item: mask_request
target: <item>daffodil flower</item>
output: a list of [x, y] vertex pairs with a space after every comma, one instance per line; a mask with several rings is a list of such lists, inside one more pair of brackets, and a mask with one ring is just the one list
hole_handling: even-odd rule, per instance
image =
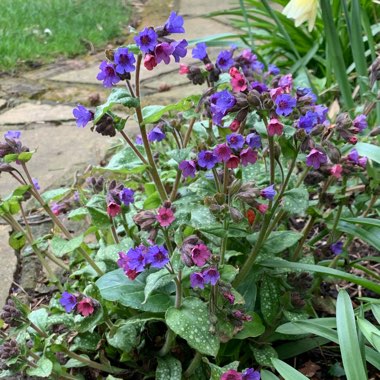
[[308, 29], [310, 33], [313, 29], [315, 24], [317, 14], [317, 10], [318, 0], [291, 0], [284, 9], [282, 13], [286, 16], [295, 20], [295, 26], [298, 27], [303, 23], [307, 21], [308, 23]]

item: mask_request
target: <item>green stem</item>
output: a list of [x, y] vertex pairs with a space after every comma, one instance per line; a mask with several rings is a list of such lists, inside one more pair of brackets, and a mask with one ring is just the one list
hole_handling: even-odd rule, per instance
[[301, 233], [303, 234], [303, 236], [298, 245], [293, 255], [293, 261], [297, 261], [299, 257], [299, 255], [301, 251], [304, 247], [304, 244], [307, 239], [308, 235], [313, 227], [315, 222], [316, 218], [315, 216], [311, 216], [308, 221]]
[[120, 243], [115, 226], [114, 220], [110, 215], [109, 220], [110, 218], [111, 227], [111, 231], [113, 238], [115, 244], [119, 244]]
[[195, 355], [190, 364], [184, 373], [184, 377], [187, 378], [194, 374], [195, 370], [199, 367], [200, 363], [201, 363], [202, 355], [197, 351]]
[[[274, 141], [273, 136], [268, 136], [269, 148], [270, 166], [270, 184], [273, 185], [275, 184], [275, 158], [274, 153], [275, 155], [274, 148]], [[265, 123], [267, 126], [266, 120]]]
[[214, 178], [215, 183], [217, 192], [220, 193], [221, 193], [221, 187], [219, 179], [217, 172], [215, 168], [213, 168], [212, 171]]
[[31, 326], [40, 336], [44, 338], [48, 338], [48, 335], [32, 322], [29, 319], [28, 322], [30, 324], [30, 328]]
[[164, 227], [162, 229], [165, 241], [166, 244], [170, 254], [170, 258], [172, 256], [174, 251], [172, 243], [169, 236], [168, 230]]
[[135, 145], [130, 139], [124, 131], [122, 130], [120, 133], [129, 146], [130, 146], [136, 155], [142, 162], [144, 164], [148, 166], [149, 166], [149, 164], [145, 158], [140, 152]]

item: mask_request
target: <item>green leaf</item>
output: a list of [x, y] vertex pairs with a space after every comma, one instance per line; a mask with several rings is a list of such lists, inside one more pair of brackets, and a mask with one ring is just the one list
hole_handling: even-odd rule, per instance
[[144, 295], [145, 297], [143, 303], [144, 304], [146, 303], [149, 297], [153, 292], [155, 290], [163, 287], [166, 286], [172, 282], [175, 276], [174, 274], [169, 273], [167, 269], [164, 268], [156, 272], [149, 274], [146, 279], [146, 283], [144, 291]]
[[83, 235], [80, 235], [72, 239], [68, 240], [58, 236], [54, 236], [52, 240], [51, 241], [51, 249], [53, 253], [56, 257], [62, 257], [69, 253], [72, 253], [75, 249], [79, 248], [83, 241], [84, 237]]
[[261, 375], [261, 380], [279, 380], [279, 378], [273, 374], [274, 373], [267, 371], [269, 370], [262, 370], [260, 371]]
[[362, 142], [358, 142], [355, 146], [355, 149], [358, 151], [359, 155], [368, 157], [371, 160], [376, 162], [380, 164], [380, 147], [376, 145], [371, 144]]
[[153, 105], [147, 106], [142, 109], [144, 124], [149, 124], [154, 123], [161, 119], [164, 114], [171, 111], [181, 112], [186, 111], [193, 107], [198, 100], [199, 96], [192, 95], [182, 99], [177, 103], [165, 106]]
[[24, 234], [22, 232], [18, 232], [14, 231], [10, 236], [8, 241], [10, 246], [15, 250], [19, 250], [23, 248], [26, 242], [26, 238]]
[[378, 352], [380, 352], [380, 345], [378, 345], [377, 339], [376, 337], [380, 335], [380, 330], [375, 326], [371, 323], [363, 318], [359, 318], [357, 319], [358, 325], [361, 331], [370, 344], [375, 347]]
[[[45, 332], [47, 327], [48, 321], [48, 313], [46, 309], [45, 308], [41, 308], [33, 311], [28, 315], [28, 319], [33, 323], [40, 329]], [[37, 333], [31, 327], [29, 330], [35, 332], [33, 333]]]
[[178, 163], [179, 163], [184, 160], [186, 160], [189, 154], [193, 148], [191, 147], [187, 147], [189, 148], [181, 149], [177, 149], [171, 150], [165, 153], [169, 156], [169, 157]]
[[308, 380], [308, 378], [295, 369], [291, 367], [291, 366], [284, 362], [279, 359], [273, 358], [272, 363], [275, 368], [285, 380]]
[[182, 380], [182, 366], [180, 361], [170, 356], [162, 358], [157, 358], [158, 364], [156, 371], [156, 380]]
[[366, 226], [380, 227], [380, 220], [372, 218], [369, 218], [357, 217], [355, 218], [341, 218], [341, 220], [346, 222], [354, 224], [358, 224]]
[[148, 197], [144, 202], [143, 204], [143, 208], [146, 210], [155, 209], [161, 205], [161, 199], [159, 194], [156, 190], [154, 193], [149, 196]]
[[86, 206], [91, 217], [93, 223], [97, 228], [105, 229], [109, 228], [111, 224], [110, 219], [106, 211], [106, 204], [104, 196], [99, 195], [95, 195], [87, 202]]
[[139, 99], [131, 96], [129, 92], [126, 88], [113, 88], [105, 104], [96, 107], [94, 118], [94, 124], [96, 124], [104, 114], [108, 112], [116, 104], [120, 104], [127, 107], [132, 108], [137, 108], [140, 104]]
[[27, 370], [27, 374], [31, 376], [44, 377], [49, 377], [53, 369], [53, 365], [52, 361], [47, 358], [43, 356], [35, 363], [37, 367], [36, 368], [30, 367]]
[[234, 370], [238, 370], [239, 362], [240, 361], [235, 361], [226, 365], [222, 367], [220, 367], [210, 362], [209, 362], [206, 357], [204, 360], [209, 366], [211, 370], [211, 375], [210, 380], [220, 380], [221, 376], [226, 372], [229, 370], [233, 369]]
[[305, 212], [309, 205], [309, 195], [308, 191], [304, 188], [295, 188], [284, 193], [283, 206], [284, 210], [293, 215], [294, 214], [304, 215]]
[[372, 312], [376, 319], [379, 324], [380, 324], [380, 305], [372, 304], [371, 307]]
[[268, 346], [264, 346], [258, 347], [250, 346], [256, 361], [259, 365], [264, 366], [271, 367], [272, 365], [272, 359], [274, 358], [278, 358], [278, 355], [275, 349], [271, 346], [267, 345]]
[[[63, 365], [63, 367], [68, 368], [78, 368], [87, 366], [87, 364], [82, 361], [75, 359], [72, 358], [68, 360], [66, 364]], [[84, 354], [80, 355], [80, 356], [88, 360], [91, 359], [86, 355]]]
[[238, 269], [231, 265], [225, 264], [220, 269], [220, 274], [221, 278], [224, 282], [231, 283], [235, 278], [238, 272]]
[[101, 244], [100, 248], [96, 254], [96, 260], [99, 261], [110, 261], [115, 262], [117, 261], [119, 257], [118, 253], [122, 251], [128, 251], [129, 249], [134, 247], [134, 242], [129, 237], [122, 239], [119, 244], [113, 244], [109, 245]]
[[275, 321], [279, 314], [280, 308], [280, 296], [281, 296], [279, 288], [277, 281], [273, 278], [267, 276], [263, 278], [263, 279], [259, 288], [261, 313], [262, 313], [266, 322], [270, 325]]
[[80, 334], [75, 337], [73, 343], [70, 348], [73, 351], [78, 350], [82, 351], [93, 352], [97, 350], [98, 345], [102, 338], [98, 333], [94, 331], [90, 334]]
[[80, 207], [78, 208], [73, 210], [69, 212], [68, 217], [68, 219], [72, 220], [77, 221], [84, 219], [88, 214], [88, 210], [84, 207]]
[[371, 281], [342, 271], [318, 265], [307, 264], [291, 262], [284, 260], [274, 259], [266, 260], [259, 263], [260, 266], [275, 268], [291, 269], [304, 271], [313, 272], [324, 274], [345, 280], [362, 286], [379, 294], [380, 294], [380, 285]]
[[101, 296], [105, 299], [111, 301], [117, 301], [125, 306], [144, 311], [156, 312], [157, 313], [166, 311], [174, 302], [174, 298], [162, 290], [152, 292], [147, 302], [143, 304], [145, 297], [146, 278], [149, 274], [149, 270], [142, 273], [134, 280], [130, 280], [124, 273], [122, 269], [117, 269], [117, 270], [109, 272], [102, 276], [96, 283], [100, 291]]
[[51, 201], [55, 201], [60, 199], [67, 195], [71, 190], [70, 188], [59, 188], [57, 189], [49, 190], [45, 192], [41, 195], [44, 201], [47, 203]]
[[375, 248], [380, 251], [380, 228], [374, 227], [367, 229], [346, 222], [341, 220], [338, 224], [337, 229], [342, 232], [346, 233], [362, 240]]
[[237, 334], [232, 338], [237, 339], [244, 339], [252, 337], [256, 337], [262, 335], [265, 331], [265, 326], [263, 325], [261, 320], [258, 314], [254, 313], [248, 313], [251, 315], [252, 319], [251, 321], [243, 322], [243, 329]]
[[199, 299], [194, 297], [188, 297], [183, 300], [183, 303], [179, 309], [172, 307], [167, 310], [166, 315], [166, 322], [169, 328], [182, 338], [185, 339], [190, 346], [201, 353], [207, 355], [216, 356], [219, 350], [220, 343], [216, 335], [212, 334], [210, 330], [212, 326], [209, 317], [208, 309], [207, 305]]
[[367, 375], [365, 370], [358, 337], [355, 321], [354, 311], [352, 306], [350, 297], [345, 290], [340, 290], [338, 295], [336, 316], [337, 320], [337, 330], [339, 341], [339, 345], [343, 363], [347, 379], [350, 380], [367, 379]]

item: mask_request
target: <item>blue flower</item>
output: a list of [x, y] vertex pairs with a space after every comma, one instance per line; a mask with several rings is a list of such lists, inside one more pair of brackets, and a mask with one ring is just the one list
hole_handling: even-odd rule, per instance
[[192, 288], [197, 288], [204, 289], [205, 280], [202, 274], [203, 273], [195, 272], [190, 275], [190, 283]]
[[134, 191], [131, 189], [127, 188], [123, 188], [119, 195], [120, 199], [123, 203], [125, 206], [129, 206], [130, 204], [134, 202]]
[[260, 380], [261, 378], [260, 372], [258, 371], [256, 371], [252, 368], [248, 368], [242, 372], [242, 380]]
[[87, 109], [82, 105], [78, 104], [77, 108], [73, 108], [73, 116], [75, 117], [77, 126], [80, 127], [85, 127], [92, 119], [93, 121], [94, 116], [93, 112], [92, 112]]
[[192, 56], [193, 58], [203, 60], [207, 55], [207, 50], [206, 52], [207, 46], [205, 43], [198, 43], [192, 51]]
[[172, 11], [169, 17], [164, 26], [165, 30], [169, 33], [184, 33], [185, 31], [183, 27], [184, 21], [182, 16], [177, 15], [177, 13]]
[[275, 102], [277, 106], [276, 111], [277, 115], [287, 116], [291, 114], [293, 110], [296, 105], [296, 99], [291, 96], [287, 94], [282, 94], [277, 96]]
[[210, 267], [202, 272], [203, 277], [204, 279], [204, 283], [207, 284], [216, 285], [216, 284], [220, 277], [220, 275], [218, 271], [215, 267]]
[[228, 145], [233, 149], [236, 150], [240, 150], [244, 146], [245, 140], [243, 136], [239, 134], [233, 133], [226, 137]]
[[186, 56], [187, 52], [187, 51], [186, 47], [188, 46], [188, 42], [184, 39], [183, 40], [176, 42], [174, 42], [171, 44], [174, 48], [174, 52], [173, 50], [172, 54], [175, 59], [175, 62], [179, 62], [180, 60], [180, 58], [184, 58]]
[[322, 124], [326, 121], [327, 117], [328, 109], [326, 106], [322, 105], [315, 105], [314, 108], [314, 112], [317, 114], [318, 118], [318, 124]]
[[277, 193], [275, 189], [273, 184], [268, 187], [267, 187], [262, 190], [261, 189], [260, 195], [266, 199], [273, 201], [274, 198]]
[[362, 114], [357, 116], [356, 116], [354, 120], [353, 119], [353, 124], [354, 128], [355, 128], [360, 132], [367, 128], [368, 124], [366, 115]]
[[337, 241], [337, 242], [330, 245], [330, 248], [334, 255], [338, 255], [342, 253], [343, 251], [343, 242], [339, 241]]
[[112, 86], [120, 81], [120, 77], [116, 73], [114, 65], [107, 62], [108, 61], [103, 61], [100, 65], [99, 67], [101, 71], [98, 73], [97, 78], [98, 80], [102, 80], [103, 82], [103, 86], [106, 87], [112, 87]]
[[302, 128], [303, 129], [309, 134], [313, 128], [317, 125], [318, 119], [318, 114], [314, 112], [310, 111], [308, 111], [305, 115], [300, 117], [298, 121], [298, 128]]
[[262, 144], [261, 143], [261, 136], [255, 133], [251, 133], [246, 136], [246, 143], [253, 149], [258, 148], [256, 149], [261, 148]]
[[214, 94], [210, 97], [210, 107], [212, 115], [213, 122], [218, 125], [220, 124], [222, 119], [232, 107], [236, 104], [236, 100], [234, 96], [227, 90], [223, 90]]
[[133, 54], [129, 52], [128, 48], [118, 48], [115, 53], [114, 56], [114, 60], [116, 64], [116, 72], [120, 74], [128, 73], [134, 71], [135, 69], [134, 63], [136, 62], [135, 58]]
[[182, 172], [182, 174], [185, 178], [190, 176], [190, 177], [194, 178], [195, 177], [196, 169], [196, 164], [194, 160], [184, 160], [179, 164], [179, 168]]
[[262, 73], [265, 67], [265, 65], [261, 62], [257, 60], [254, 60], [251, 64], [251, 66], [252, 70], [259, 74]]
[[144, 30], [140, 32], [137, 36], [134, 37], [135, 42], [143, 53], [147, 53], [154, 50], [157, 44], [157, 35], [153, 28], [145, 28]]
[[129, 249], [127, 253], [128, 261], [129, 268], [138, 272], [142, 272], [144, 269], [146, 264], [146, 258], [145, 251], [144, 247], [140, 246], [138, 247]]
[[165, 246], [158, 246], [157, 245], [149, 247], [146, 260], [147, 264], [150, 264], [152, 267], [157, 268], [162, 268], [169, 262], [169, 258], [168, 251], [163, 247]]
[[268, 67], [268, 74], [271, 75], [278, 75], [280, 72], [279, 68], [275, 65], [273, 64], [269, 64]]
[[11, 139], [19, 139], [21, 136], [21, 131], [15, 130], [11, 130], [7, 131], [4, 135], [4, 138]]
[[61, 296], [60, 300], [59, 301], [61, 305], [65, 308], [65, 311], [69, 313], [70, 312], [74, 309], [77, 304], [77, 300], [75, 296], [72, 294], [65, 291], [64, 291]]
[[223, 71], [228, 71], [233, 64], [234, 64], [234, 61], [232, 57], [233, 56], [233, 52], [229, 50], [225, 50], [220, 52], [217, 58], [216, 63], [219, 69]]
[[36, 190], [40, 190], [41, 189], [37, 179], [36, 178], [32, 178], [33, 186], [34, 186]]
[[166, 136], [166, 134], [162, 131], [160, 127], [156, 126], [148, 133], [148, 140], [151, 142], [157, 141], [158, 142], [162, 141]]
[[215, 154], [211, 151], [201, 151], [198, 156], [198, 165], [203, 168], [207, 168], [209, 170], [213, 168], [216, 164], [218, 161], [218, 160]]
[[297, 88], [296, 92], [297, 100], [302, 102], [306, 102], [312, 104], [314, 104], [317, 100], [317, 96], [313, 93], [311, 88]]

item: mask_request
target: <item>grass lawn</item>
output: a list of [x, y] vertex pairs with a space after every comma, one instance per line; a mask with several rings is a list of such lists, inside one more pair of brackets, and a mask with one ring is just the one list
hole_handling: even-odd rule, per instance
[[9, 70], [22, 63], [30, 61], [46, 62], [57, 56], [65, 56], [70, 57], [86, 52], [91, 44], [96, 47], [101, 46], [111, 39], [121, 34], [122, 27], [128, 25], [130, 13], [130, 7], [125, 0], [0, 0], [0, 71]]

